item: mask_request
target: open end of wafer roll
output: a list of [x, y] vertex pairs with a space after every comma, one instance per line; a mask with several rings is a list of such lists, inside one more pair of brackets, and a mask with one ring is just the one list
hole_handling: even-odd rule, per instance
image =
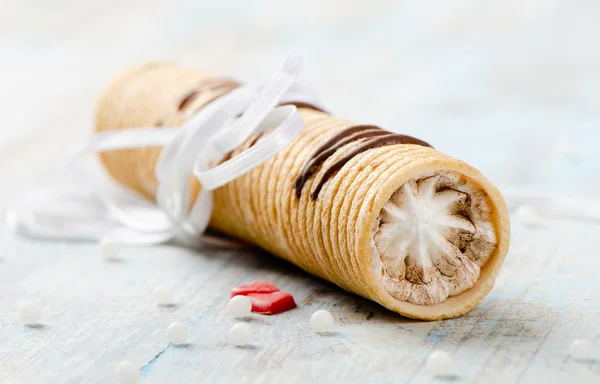
[[393, 305], [415, 317], [430, 319], [449, 317], [449, 313], [466, 312], [478, 302], [491, 288], [490, 274], [496, 274], [495, 267], [501, 263], [500, 255], [506, 239], [493, 201], [481, 185], [462, 173], [456, 171], [439, 169], [434, 171], [424, 172], [408, 179], [394, 192], [378, 213], [377, 220], [372, 232], [371, 247], [374, 268], [380, 277], [380, 282]]
[[[508, 247], [509, 227], [506, 206], [496, 187], [471, 166], [438, 152], [425, 142], [410, 136], [395, 134], [374, 126], [359, 125], [344, 128], [324, 139], [306, 160], [294, 185], [300, 209], [310, 216], [312, 204], [319, 221], [327, 220], [322, 229], [333, 228], [323, 234], [325, 247], [316, 251], [336, 260], [331, 264], [329, 279], [341, 281], [344, 288], [360, 293], [408, 317], [431, 320], [456, 316], [466, 312], [476, 305], [491, 288]], [[313, 237], [323, 233], [317, 222]]]
[[497, 247], [497, 237], [493, 227], [491, 207], [486, 195], [479, 187], [458, 173], [438, 171], [432, 174], [425, 174], [406, 182], [395, 192], [380, 213], [373, 237], [373, 254], [381, 264], [381, 273], [387, 291], [396, 299], [422, 305], [438, 304], [473, 287], [479, 277], [481, 267], [485, 265]]

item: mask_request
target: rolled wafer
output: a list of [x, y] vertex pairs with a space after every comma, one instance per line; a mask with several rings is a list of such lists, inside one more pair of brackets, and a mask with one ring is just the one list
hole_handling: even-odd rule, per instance
[[[428, 320], [456, 317], [472, 309], [491, 289], [508, 250], [509, 238], [509, 218], [504, 200], [497, 188], [477, 170], [467, 164], [437, 151], [421, 140], [388, 132], [374, 126], [358, 126], [352, 122], [334, 117], [309, 105], [298, 104], [298, 110], [305, 122], [304, 132], [280, 153], [255, 169], [214, 191], [214, 208], [209, 226], [226, 234], [251, 242], [315, 275], [332, 282], [349, 291], [363, 296], [407, 317]], [[150, 63], [125, 72], [108, 87], [98, 104], [96, 130], [102, 131], [144, 126], [179, 126], [206, 104], [234, 89], [238, 83], [170, 63]], [[108, 172], [121, 183], [154, 200], [157, 186], [154, 170], [160, 147], [102, 153], [100, 157]], [[255, 133], [228, 156], [235, 156], [262, 138]], [[193, 199], [201, 187], [191, 176]]]

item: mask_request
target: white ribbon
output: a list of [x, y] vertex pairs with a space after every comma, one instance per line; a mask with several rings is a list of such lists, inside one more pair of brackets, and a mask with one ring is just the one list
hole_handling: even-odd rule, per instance
[[[154, 244], [166, 242], [175, 238], [190, 246], [211, 245], [232, 245], [231, 241], [203, 235], [210, 220], [213, 202], [212, 190], [224, 185], [263, 163], [286, 147], [303, 130], [304, 124], [294, 105], [277, 107], [278, 104], [292, 101], [309, 103], [321, 108], [319, 101], [311, 91], [294, 84], [300, 71], [301, 61], [299, 57], [289, 56], [281, 67], [264, 86], [247, 85], [236, 89], [205, 106], [178, 129], [158, 128], [139, 128], [95, 133], [86, 145], [72, 160], [69, 167], [74, 174], [86, 184], [86, 188], [58, 188], [34, 192], [26, 195], [8, 211], [7, 218], [10, 226], [22, 234], [35, 237], [84, 240], [99, 240], [105, 238], [128, 244]], [[95, 156], [97, 152], [163, 146], [155, 171], [159, 183], [154, 204], [137, 193], [120, 186], [106, 175]], [[225, 155], [240, 145], [252, 134], [270, 130], [269, 134], [261, 137], [253, 146], [234, 157], [219, 164]], [[193, 204], [190, 203], [189, 175], [193, 172], [200, 181], [201, 189]]]

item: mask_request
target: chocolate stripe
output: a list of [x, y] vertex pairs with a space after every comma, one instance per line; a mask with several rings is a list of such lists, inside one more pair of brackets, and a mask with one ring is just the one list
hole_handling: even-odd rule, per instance
[[301, 197], [301, 192], [306, 182], [313, 174], [317, 172], [320, 166], [332, 155], [340, 148], [350, 143], [361, 139], [379, 136], [387, 134], [387, 132], [378, 127], [370, 125], [360, 125], [348, 128], [342, 131], [333, 137], [320, 147], [311, 157], [300, 173], [295, 182], [294, 188], [295, 188], [297, 197]]
[[208, 91], [223, 91], [206, 102], [204, 105], [208, 104], [215, 99], [236, 88], [239, 87], [239, 83], [229, 79], [217, 78], [208, 78], [195, 85], [193, 89], [186, 94], [181, 100], [178, 105], [178, 111], [181, 111], [195, 99], [200, 93]]
[[356, 156], [368, 150], [390, 145], [403, 144], [412, 144], [431, 147], [429, 144], [421, 140], [410, 136], [397, 134], [389, 134], [387, 135], [373, 138], [356, 147], [346, 155], [330, 166], [324, 173], [311, 194], [311, 199], [315, 201], [318, 197], [321, 190], [326, 182], [349, 161]]
[[178, 106], [178, 111], [180, 111], [184, 109], [188, 104], [196, 98], [199, 92], [196, 90], [192, 90], [182, 98]]

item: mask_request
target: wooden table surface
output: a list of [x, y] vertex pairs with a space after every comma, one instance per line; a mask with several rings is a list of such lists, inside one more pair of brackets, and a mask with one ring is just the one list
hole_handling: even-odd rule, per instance
[[[4, 119], [0, 129], [0, 208], [3, 212], [24, 191], [66, 181], [64, 168], [71, 145], [91, 131], [95, 99], [110, 79], [124, 67], [151, 59], [169, 59], [251, 81], [263, 79], [291, 49], [306, 58], [302, 81], [314, 88], [336, 115], [423, 137], [441, 150], [474, 164], [502, 188], [515, 186], [563, 196], [600, 197], [600, 51], [598, 47], [600, 3], [593, 0], [427, 1], [306, 1], [284, 6], [280, 1], [197, 2], [193, 0], [21, 1], [0, 0], [0, 110]], [[515, 217], [511, 250], [493, 292], [469, 314], [457, 319], [429, 323], [408, 320], [309, 275], [258, 250], [191, 250], [171, 245], [122, 249], [122, 262], [103, 262], [96, 244], [40, 241], [16, 237], [4, 224], [0, 225], [0, 383], [107, 383], [115, 381], [114, 369], [120, 360], [129, 359], [142, 366], [142, 383], [275, 383], [340, 382], [412, 383], [445, 382], [424, 370], [425, 359], [434, 349], [446, 349], [456, 361], [458, 383], [600, 383], [600, 256], [600, 226], [590, 221], [560, 219], [546, 216], [539, 227], [527, 227]], [[279, 316], [253, 316], [250, 323], [256, 333], [251, 346], [242, 349], [230, 346], [226, 334], [235, 321], [225, 311], [228, 293], [232, 286], [263, 278], [294, 294], [299, 308]], [[43, 306], [42, 328], [22, 327], [17, 318], [18, 307], [26, 300], [35, 300]], [[329, 309], [338, 323], [333, 333], [317, 336], [310, 330], [309, 317], [317, 309]], [[189, 346], [178, 348], [167, 343], [165, 329], [173, 320], [190, 324]], [[594, 358], [581, 362], [569, 358], [568, 345], [578, 337], [595, 341]], [[174, 287], [176, 306], [160, 309], [150, 300], [153, 289], [162, 283]], [[574, 155], [561, 156], [556, 143], [570, 144]]]

